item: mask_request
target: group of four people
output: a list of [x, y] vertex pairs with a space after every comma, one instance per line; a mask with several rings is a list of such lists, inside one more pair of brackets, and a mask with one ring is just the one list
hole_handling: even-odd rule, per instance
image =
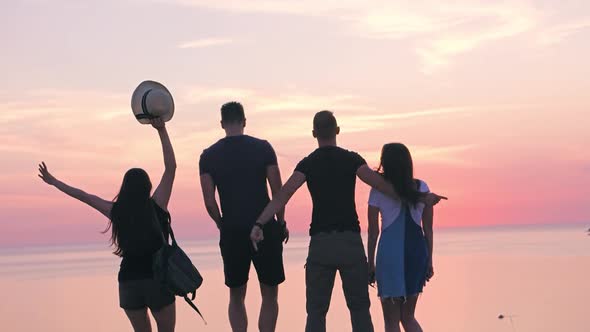
[[[261, 332], [275, 331], [278, 314], [278, 287], [285, 279], [282, 250], [290, 235], [285, 218], [285, 206], [295, 191], [306, 182], [313, 201], [313, 210], [310, 231], [311, 238], [305, 271], [306, 287], [307, 332], [326, 332], [326, 320], [336, 273], [339, 272], [354, 332], [372, 332], [373, 328], [370, 312], [369, 284], [377, 283], [385, 320], [386, 331], [400, 331], [400, 322], [406, 331], [422, 331], [414, 316], [417, 298], [427, 280], [432, 277], [432, 238], [433, 208], [443, 197], [430, 192], [425, 182], [414, 179], [412, 161], [408, 148], [398, 143], [383, 146], [380, 169], [374, 172], [359, 154], [338, 147], [336, 138], [340, 130], [332, 111], [318, 111], [313, 120], [313, 134], [320, 147], [298, 163], [293, 173], [283, 186], [275, 152], [268, 142], [244, 134], [246, 120], [242, 104], [230, 101], [221, 107], [221, 125], [227, 135], [202, 153], [199, 164], [200, 180], [207, 212], [220, 231], [220, 247], [224, 265], [225, 283], [230, 290], [228, 314], [233, 332], [247, 331], [248, 321], [244, 304], [250, 267], [253, 262], [258, 276], [262, 298], [258, 327]], [[150, 121], [158, 131], [163, 149], [165, 168], [161, 181], [152, 194], [152, 185], [146, 172], [135, 167], [125, 174], [120, 191], [114, 201], [109, 201], [67, 185], [53, 177], [44, 163], [39, 165], [40, 177], [47, 183], [91, 206], [108, 218], [115, 254], [122, 257], [118, 279], [120, 303], [136, 332], [151, 331], [147, 308], [152, 312], [160, 332], [173, 331], [175, 326], [174, 295], [154, 280], [151, 268], [153, 255], [162, 245], [161, 224], [169, 221], [168, 205], [175, 176], [176, 164], [173, 148], [163, 121], [157, 118]], [[369, 226], [368, 261], [363, 245], [355, 202], [355, 186], [357, 177], [372, 187], [368, 210]], [[379, 234], [379, 213], [382, 218], [379, 248], [375, 259], [375, 251]], [[269, 196], [267, 182], [271, 189], [272, 201]], [[219, 194], [219, 205], [215, 194]]]

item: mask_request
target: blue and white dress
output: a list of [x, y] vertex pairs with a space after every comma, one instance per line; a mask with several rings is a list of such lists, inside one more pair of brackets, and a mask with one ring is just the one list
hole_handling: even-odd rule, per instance
[[[369, 205], [379, 209], [382, 219], [381, 235], [379, 240], [376, 261], [376, 278], [379, 298], [403, 298], [421, 293], [426, 281], [429, 256], [426, 240], [421, 225], [423, 211], [425, 207], [424, 203], [419, 203], [414, 206], [394, 200], [372, 188], [369, 198]], [[429, 188], [425, 182], [419, 180], [419, 192], [428, 192]]]

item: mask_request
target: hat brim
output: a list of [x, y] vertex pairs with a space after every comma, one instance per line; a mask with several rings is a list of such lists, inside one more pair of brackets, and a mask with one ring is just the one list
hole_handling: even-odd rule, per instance
[[[174, 113], [174, 101], [172, 95], [168, 89], [161, 83], [149, 80], [146, 80], [138, 85], [138, 86], [134, 91], [132, 95], [131, 102], [131, 107], [134, 115], [138, 115], [143, 114], [142, 103], [142, 99], [144, 95], [148, 90], [152, 90], [156, 89], [165, 91], [169, 95], [171, 99], [171, 106], [169, 112], [159, 117], [165, 122], [169, 121], [173, 117]], [[145, 118], [141, 119], [137, 119], [140, 123], [145, 124], [150, 123], [150, 119]]]

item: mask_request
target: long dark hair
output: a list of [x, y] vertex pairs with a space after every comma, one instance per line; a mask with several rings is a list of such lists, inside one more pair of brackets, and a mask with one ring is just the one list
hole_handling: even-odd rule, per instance
[[111, 229], [112, 231], [110, 242], [115, 248], [114, 254], [121, 257], [129, 248], [129, 240], [130, 234], [134, 233], [138, 236], [146, 234], [145, 230], [152, 228], [144, 222], [151, 221], [153, 213], [151, 213], [151, 193], [152, 185], [149, 176], [143, 169], [138, 168], [134, 168], [127, 171], [125, 175], [118, 195], [115, 197], [108, 226], [104, 233]]
[[414, 179], [412, 158], [409, 150], [404, 144], [398, 143], [390, 143], [383, 146], [381, 156], [381, 162], [378, 171], [380, 173], [391, 183], [402, 200], [415, 205], [418, 201], [421, 195], [418, 190], [416, 182]]

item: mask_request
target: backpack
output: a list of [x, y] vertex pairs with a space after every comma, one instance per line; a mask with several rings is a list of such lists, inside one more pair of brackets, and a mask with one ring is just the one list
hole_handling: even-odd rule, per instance
[[153, 256], [152, 269], [155, 280], [161, 283], [175, 295], [181, 297], [196, 311], [206, 324], [206, 322], [196, 305], [192, 302], [196, 296], [196, 290], [201, 286], [203, 279], [200, 273], [192, 263], [188, 256], [177, 244], [171, 225], [169, 214], [167, 214], [168, 220], [166, 224], [173, 244], [170, 244], [165, 236], [157, 213], [154, 210], [154, 215], [163, 240], [163, 245]]

